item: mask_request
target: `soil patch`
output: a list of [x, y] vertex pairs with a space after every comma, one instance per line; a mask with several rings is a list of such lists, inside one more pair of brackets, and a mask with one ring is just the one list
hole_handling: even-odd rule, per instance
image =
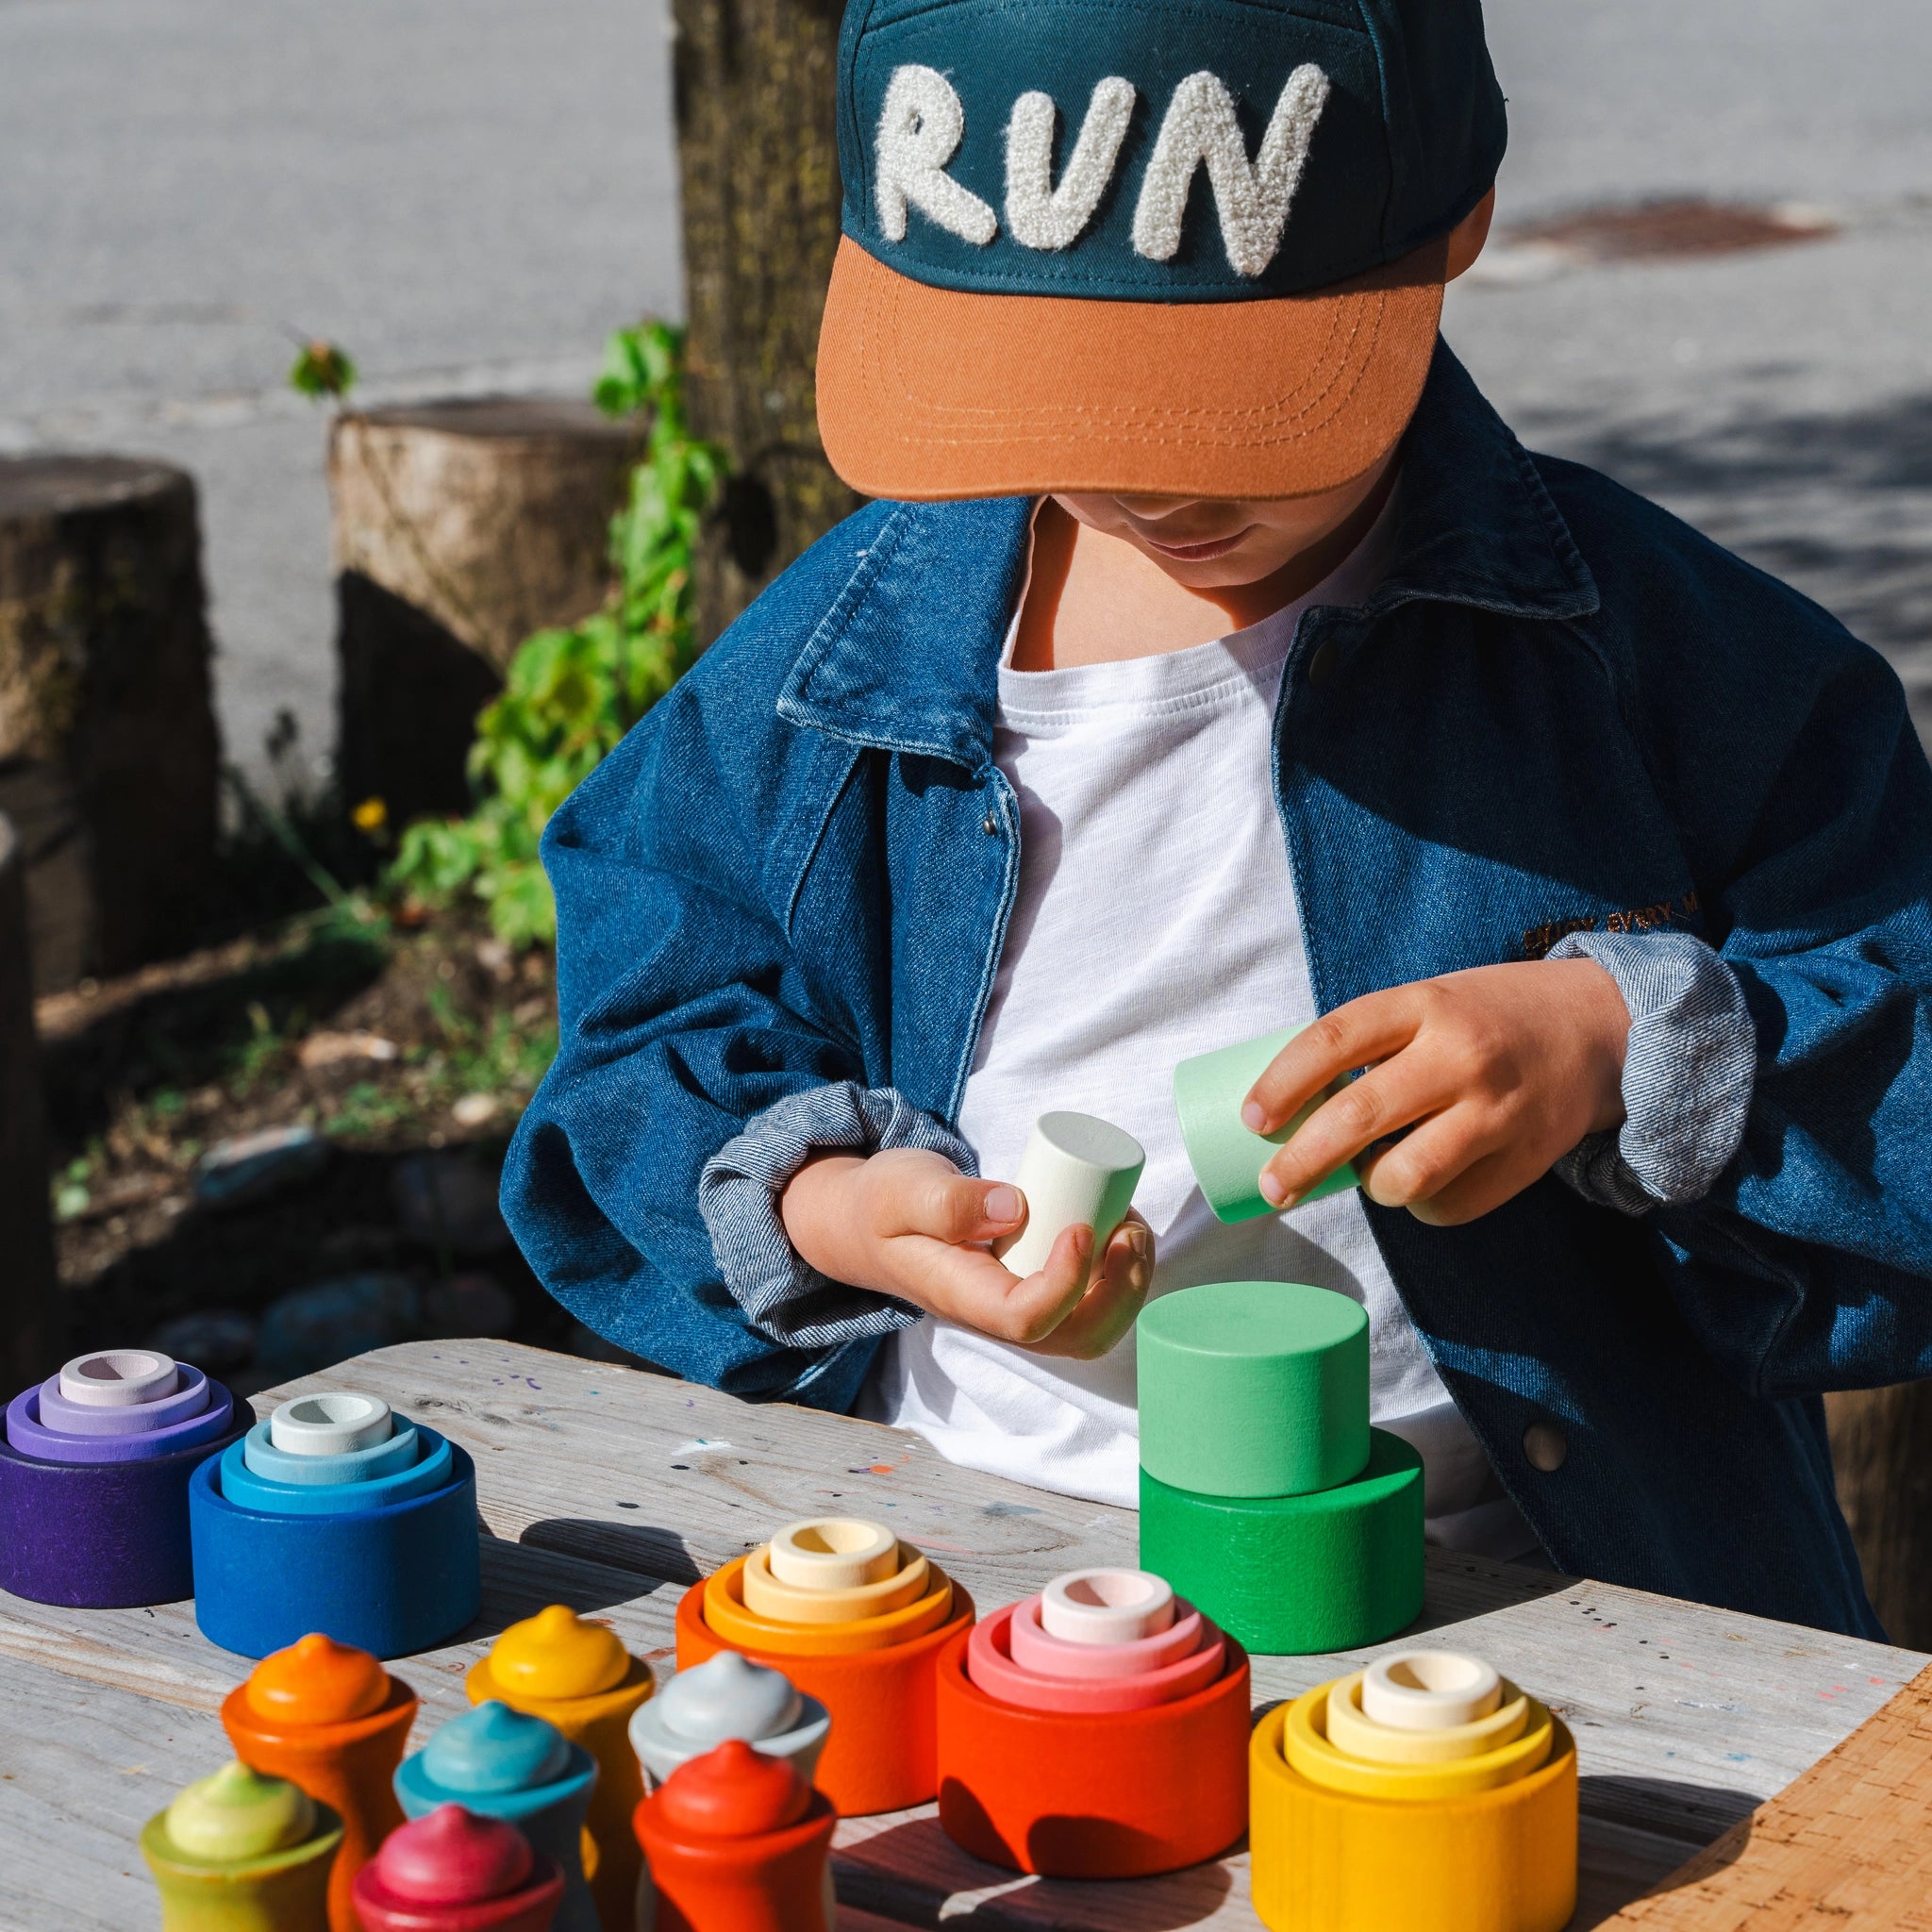
[[[488, 1209], [508, 1137], [557, 1047], [553, 963], [544, 950], [514, 954], [465, 912], [437, 914], [408, 928], [358, 899], [110, 981], [92, 983], [39, 1003], [55, 1156], [53, 1184], [69, 1350], [144, 1341], [174, 1317], [224, 1309], [255, 1323], [290, 1292], [373, 1271], [408, 1278], [427, 1308], [449, 1306], [448, 1286], [491, 1276], [508, 1294], [508, 1331], [520, 1341], [613, 1356], [548, 1297]], [[308, 1128], [327, 1141], [327, 1159], [262, 1199], [221, 1209], [197, 1197], [197, 1172], [220, 1142], [268, 1128]], [[437, 1202], [461, 1197], [467, 1223], [447, 1226]], [[247, 1388], [248, 1364], [231, 1370]]]

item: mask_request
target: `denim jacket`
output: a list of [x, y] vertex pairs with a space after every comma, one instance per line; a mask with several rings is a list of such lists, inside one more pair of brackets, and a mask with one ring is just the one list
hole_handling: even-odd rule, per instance
[[[1442, 347], [1405, 445], [1390, 569], [1364, 609], [1311, 608], [1299, 622], [1277, 702], [1275, 790], [1318, 1005], [1468, 966], [1594, 949], [1633, 1006], [1628, 1127], [1471, 1225], [1445, 1229], [1368, 1204], [1388, 1269], [1452, 1396], [1557, 1565], [1585, 1574], [1828, 1628], [1878, 1635], [1835, 1496], [1820, 1392], [1932, 1374], [1932, 778], [1890, 670], [1819, 608], [1593, 472], [1524, 452]], [[544, 854], [558, 903], [559, 1055], [520, 1125], [504, 1176], [505, 1213], [539, 1276], [591, 1329], [681, 1374], [741, 1394], [850, 1407], [879, 1341], [912, 1310], [811, 1275], [775, 1238], [771, 1197], [809, 1144], [940, 1146], [971, 1162], [955, 1126], [1017, 882], [1019, 810], [991, 754], [998, 656], [1025, 567], [1028, 503], [868, 506], [799, 559], [606, 760], [552, 821]]]

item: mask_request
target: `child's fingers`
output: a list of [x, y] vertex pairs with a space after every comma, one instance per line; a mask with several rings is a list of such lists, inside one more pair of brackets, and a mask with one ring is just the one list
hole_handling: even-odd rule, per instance
[[1080, 1224], [1060, 1231], [1041, 1270], [1016, 1282], [1008, 1274], [1006, 1291], [975, 1324], [985, 1332], [1024, 1346], [1034, 1347], [1049, 1337], [1078, 1306], [1087, 1287], [1093, 1252], [1092, 1228]]
[[1402, 986], [1358, 998], [1316, 1020], [1295, 1036], [1254, 1083], [1242, 1109], [1242, 1121], [1254, 1133], [1273, 1133], [1341, 1074], [1389, 1058], [1414, 1037], [1420, 1021], [1420, 1004], [1415, 987]]
[[876, 1232], [885, 1239], [919, 1234], [950, 1245], [989, 1241], [1014, 1231], [1025, 1218], [1024, 1197], [1010, 1183], [974, 1179], [961, 1175], [947, 1162], [936, 1157], [895, 1175], [882, 1201]]
[[999, 1340], [1030, 1346], [1053, 1331], [1080, 1300], [1092, 1251], [1091, 1229], [1074, 1226], [1062, 1231], [1041, 1270], [1019, 1281], [983, 1248], [951, 1245], [914, 1236], [894, 1243], [899, 1293], [938, 1316]]
[[1278, 1208], [1291, 1205], [1336, 1169], [1387, 1137], [1444, 1108], [1456, 1097], [1441, 1067], [1419, 1046], [1402, 1049], [1324, 1101], [1270, 1160], [1259, 1177], [1259, 1191]]
[[1501, 1152], [1504, 1144], [1491, 1120], [1468, 1104], [1450, 1106], [1417, 1126], [1401, 1141], [1366, 1159], [1359, 1169], [1363, 1190], [1371, 1199], [1383, 1206], [1410, 1208], [1441, 1198], [1469, 1169]]
[[1464, 1224], [1501, 1206], [1541, 1176], [1533, 1161], [1524, 1161], [1519, 1149], [1504, 1147], [1474, 1161], [1436, 1195], [1407, 1203], [1411, 1214], [1428, 1224], [1446, 1227]]
[[1034, 1345], [1034, 1353], [1092, 1360], [1109, 1352], [1130, 1329], [1151, 1288], [1154, 1261], [1154, 1239], [1151, 1228], [1138, 1219], [1123, 1224], [1112, 1237], [1092, 1286], [1050, 1334]]

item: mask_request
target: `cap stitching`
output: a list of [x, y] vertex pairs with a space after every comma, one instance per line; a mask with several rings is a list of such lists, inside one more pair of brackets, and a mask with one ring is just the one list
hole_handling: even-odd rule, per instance
[[[1309, 400], [1294, 407], [1291, 395], [1245, 408], [1190, 406], [1154, 410], [1092, 405], [1030, 406], [1028, 413], [1035, 416], [1055, 414], [1157, 424], [1197, 423], [1205, 426], [1220, 422], [1236, 425], [1259, 419], [1302, 420], [1318, 408], [1340, 376], [1345, 362], [1328, 373], [1323, 388]], [[997, 409], [925, 400], [907, 382], [892, 382], [892, 394], [950, 416], [975, 415], [1005, 420]], [[897, 309], [905, 295], [897, 279], [883, 293], [893, 308], [881, 330], [889, 349], [904, 341]], [[1368, 347], [1378, 339], [1386, 300], [1376, 301]], [[881, 383], [896, 374], [898, 359], [890, 367], [880, 364]], [[1360, 336], [1363, 325], [1358, 319], [1350, 328], [1351, 339]], [[1335, 317], [1330, 317], [1329, 345], [1335, 341]], [[1329, 344], [1317, 354], [1326, 359]]]
[[[1354, 355], [1344, 357], [1314, 397], [1291, 409], [1288, 398], [1245, 408], [1182, 408], [1158, 411], [1094, 406], [1032, 407], [1027, 418], [1061, 418], [1061, 426], [1028, 432], [993, 408], [946, 404], [921, 397], [908, 381], [889, 385], [888, 379], [900, 361], [895, 356], [890, 368], [874, 347], [874, 328], [867, 325], [884, 298], [894, 313], [881, 318], [876, 332], [888, 352], [902, 340], [895, 312], [903, 295], [897, 285], [869, 293], [859, 323], [861, 390], [900, 408], [909, 402], [941, 419], [980, 418], [977, 436], [962, 424], [944, 436], [894, 432], [901, 446], [928, 446], [938, 440], [960, 445], [985, 442], [1025, 443], [1058, 440], [1070, 432], [1064, 419], [1115, 441], [1139, 429], [1138, 442], [1158, 444], [1176, 441], [1176, 430], [1191, 430], [1195, 437], [1237, 431], [1241, 425], [1284, 421], [1302, 425], [1285, 433], [1240, 437], [1246, 447], [1264, 447], [1302, 441], [1333, 418], [1359, 389], [1373, 347], [1378, 339], [1386, 300], [1377, 300], [1359, 358], [1339, 397], [1333, 394]], [[1364, 334], [1365, 320], [1350, 327], [1348, 347], [1352, 352]], [[1332, 399], [1332, 404], [1314, 424], [1307, 420]], [[1147, 436], [1148, 430], [1165, 430], [1165, 435]]]

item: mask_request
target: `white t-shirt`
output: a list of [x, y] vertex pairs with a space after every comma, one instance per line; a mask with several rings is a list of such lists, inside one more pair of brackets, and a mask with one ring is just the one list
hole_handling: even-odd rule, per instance
[[[1351, 557], [1303, 601], [1222, 641], [1155, 657], [1024, 674], [1001, 666], [994, 756], [1020, 800], [1021, 882], [958, 1122], [989, 1178], [1011, 1178], [1037, 1116], [1059, 1108], [1094, 1114], [1132, 1133], [1148, 1154], [1135, 1204], [1158, 1236], [1155, 1295], [1214, 1280], [1276, 1279], [1325, 1286], [1361, 1301], [1370, 1316], [1372, 1419], [1414, 1443], [1424, 1459], [1430, 1539], [1500, 1557], [1523, 1555], [1536, 1541], [1500, 1489], [1410, 1324], [1355, 1191], [1232, 1226], [1216, 1222], [1192, 1177], [1171, 1103], [1171, 1072], [1181, 1059], [1315, 1016], [1290, 865], [1272, 791], [1273, 719], [1283, 664], [1304, 608], [1362, 603], [1380, 573], [1388, 513]], [[921, 1433], [950, 1460], [1058, 1492], [1132, 1507], [1139, 1501], [1134, 1338], [1094, 1362], [1042, 1356], [928, 1317], [887, 1341], [862, 1396], [861, 1413]]]

